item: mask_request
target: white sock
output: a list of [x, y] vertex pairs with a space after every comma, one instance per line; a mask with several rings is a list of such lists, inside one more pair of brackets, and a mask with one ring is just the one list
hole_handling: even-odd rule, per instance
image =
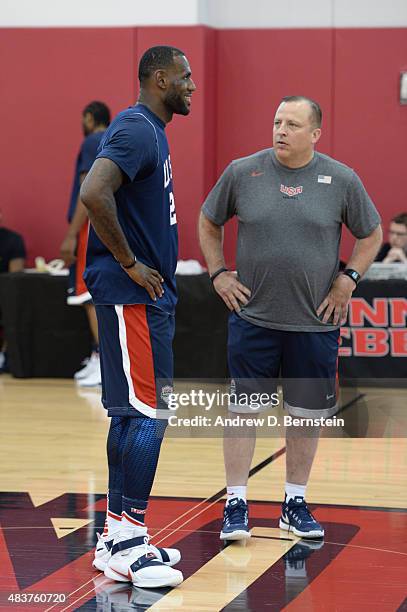
[[[120, 530], [121, 522], [121, 516], [115, 514], [110, 511], [109, 510], [106, 516], [105, 527], [105, 532], [109, 534], [110, 535]], [[107, 531], [106, 529], [107, 526]]]
[[120, 531], [119, 536], [121, 540], [136, 537], [147, 535], [147, 528], [144, 524], [140, 523], [138, 524], [130, 517], [124, 512], [122, 512], [122, 518], [120, 526]]
[[243, 499], [246, 503], [247, 497], [247, 486], [228, 486], [227, 489], [227, 496], [226, 505], [234, 498], [239, 497], [237, 498]]
[[305, 499], [306, 489], [306, 485], [302, 485], [294, 484], [286, 482], [285, 487], [286, 502], [287, 502], [291, 499], [293, 499], [296, 497], [301, 497]]

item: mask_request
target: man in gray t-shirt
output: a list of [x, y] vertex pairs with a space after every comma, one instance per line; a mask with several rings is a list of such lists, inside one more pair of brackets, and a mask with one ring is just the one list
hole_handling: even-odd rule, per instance
[[[294, 417], [328, 417], [336, 413], [335, 379], [338, 350], [339, 326], [345, 322], [352, 293], [359, 279], [375, 258], [382, 239], [379, 215], [356, 173], [343, 164], [313, 150], [321, 135], [321, 109], [315, 101], [300, 96], [285, 97], [276, 112], [273, 133], [273, 147], [234, 161], [228, 166], [208, 196], [202, 208], [199, 227], [201, 245], [215, 289], [230, 310], [228, 353], [229, 366], [234, 385], [243, 389], [242, 379], [273, 379], [281, 373], [284, 379], [297, 379], [298, 384], [283, 385], [285, 409]], [[318, 442], [319, 427], [315, 425], [305, 432], [287, 428], [286, 494], [279, 526], [301, 537], [323, 537], [325, 531], [308, 510], [305, 500], [305, 490]], [[255, 443], [253, 435], [243, 433], [241, 438], [225, 437], [224, 448], [228, 496], [221, 535], [221, 539], [238, 539], [249, 537], [246, 486]], [[223, 253], [223, 225], [236, 214], [238, 220], [237, 273], [226, 270]], [[340, 241], [342, 224], [346, 225], [357, 240], [346, 270], [338, 275]], [[231, 412], [249, 413], [250, 406], [229, 406]], [[312, 379], [319, 379], [315, 389], [308, 382]], [[307, 389], [298, 382], [307, 379]]]

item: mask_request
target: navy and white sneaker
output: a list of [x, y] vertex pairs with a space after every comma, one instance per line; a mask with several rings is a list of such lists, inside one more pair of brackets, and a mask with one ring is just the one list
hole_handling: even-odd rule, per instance
[[231, 499], [224, 509], [224, 514], [222, 528], [220, 535], [220, 540], [241, 540], [249, 538], [251, 536], [248, 525], [248, 504], [242, 499], [237, 497], [232, 499]]
[[285, 500], [282, 505], [282, 512], [279, 523], [280, 530], [291, 531], [299, 537], [306, 538], [324, 538], [324, 529], [315, 519], [308, 508], [304, 498], [300, 496], [298, 496], [293, 499], [290, 499], [288, 503]]

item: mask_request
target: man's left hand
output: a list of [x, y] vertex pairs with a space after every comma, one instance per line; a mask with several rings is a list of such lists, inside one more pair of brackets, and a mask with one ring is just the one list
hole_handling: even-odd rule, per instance
[[324, 312], [322, 320], [323, 324], [327, 324], [333, 314], [333, 325], [342, 325], [346, 322], [349, 304], [351, 299], [352, 293], [356, 286], [354, 280], [343, 274], [339, 274], [339, 275], [334, 282], [328, 294], [317, 310], [317, 315], [319, 316]]

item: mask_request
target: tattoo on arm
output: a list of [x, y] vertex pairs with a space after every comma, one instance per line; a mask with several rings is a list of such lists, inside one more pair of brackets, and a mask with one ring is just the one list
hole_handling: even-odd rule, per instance
[[134, 257], [119, 222], [117, 215], [117, 209], [114, 194], [120, 187], [123, 181], [123, 176], [119, 167], [109, 159], [101, 158], [95, 161], [82, 186], [80, 196], [82, 201], [88, 210], [90, 221], [100, 239], [118, 261], [124, 264], [131, 263]]

